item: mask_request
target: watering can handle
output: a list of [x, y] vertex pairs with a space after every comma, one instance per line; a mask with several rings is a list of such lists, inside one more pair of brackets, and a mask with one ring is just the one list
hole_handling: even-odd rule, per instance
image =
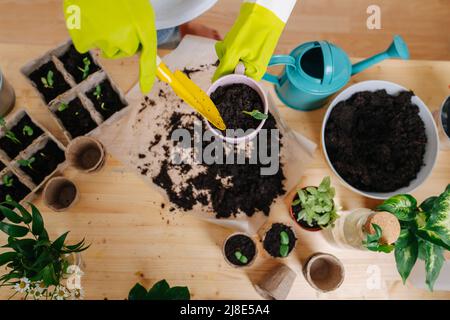
[[[268, 67], [280, 65], [286, 65], [295, 67], [295, 60], [296, 59], [291, 56], [287, 55], [274, 55], [269, 62]], [[263, 77], [263, 79], [276, 85], [280, 85], [279, 77], [275, 75], [269, 74], [271, 73], [266, 73]]]

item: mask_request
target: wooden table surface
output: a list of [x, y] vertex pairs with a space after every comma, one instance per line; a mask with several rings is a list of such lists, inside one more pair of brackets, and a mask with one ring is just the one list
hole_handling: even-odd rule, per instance
[[[51, 237], [55, 237], [70, 229], [69, 240], [75, 241], [85, 237], [92, 247], [82, 255], [86, 265], [82, 283], [88, 299], [124, 299], [134, 284], [140, 282], [147, 287], [161, 279], [167, 279], [171, 285], [188, 285], [194, 299], [259, 299], [251, 284], [261, 279], [279, 262], [260, 257], [250, 269], [242, 271], [231, 268], [222, 258], [221, 249], [222, 242], [231, 231], [180, 213], [163, 213], [161, 207], [164, 200], [160, 194], [150, 188], [136, 175], [110, 156], [105, 167], [101, 172], [90, 175], [80, 174], [70, 169], [65, 171], [64, 175], [74, 180], [81, 192], [81, 200], [67, 213], [53, 213], [38, 199], [35, 204], [43, 211], [45, 222]], [[299, 274], [290, 294], [289, 299], [325, 299], [329, 298], [348, 299], [411, 299], [415, 298], [450, 299], [450, 293], [438, 292], [431, 293], [413, 288], [409, 284], [403, 286], [396, 270], [393, 256], [367, 252], [338, 250], [328, 245], [319, 233], [309, 233], [296, 228], [300, 240], [295, 251], [285, 262]], [[389, 80], [413, 89], [433, 111], [439, 107], [444, 98], [450, 94], [450, 62], [414, 61], [405, 62], [389, 61], [353, 78], [352, 82], [373, 79]], [[16, 107], [26, 107], [35, 118], [62, 140], [61, 134], [34, 90], [19, 72], [20, 67], [30, 60], [39, 56], [51, 47], [38, 45], [0, 44], [0, 64], [4, 73], [16, 89], [17, 99]], [[333, 253], [344, 262], [346, 270], [346, 279], [341, 288], [330, 294], [319, 294], [309, 287], [301, 273], [301, 264], [308, 256], [317, 251]], [[320, 128], [325, 109], [307, 113], [297, 112], [280, 105], [280, 112], [289, 125], [314, 141], [319, 142]], [[414, 194], [419, 200], [440, 193], [450, 181], [450, 152], [440, 152], [436, 167], [431, 176]], [[137, 79], [137, 58], [118, 61], [103, 61], [108, 72], [124, 91], [129, 90]], [[340, 205], [347, 209], [375, 206], [379, 201], [366, 199], [347, 190], [333, 177]], [[306, 174], [307, 183], [318, 183], [324, 175], [331, 175], [320, 150]], [[377, 289], [369, 289], [366, 284], [373, 270], [380, 270], [382, 285]], [[286, 209], [281, 207], [275, 210], [278, 217], [287, 217]], [[11, 294], [7, 289], [1, 289], [0, 298], [6, 298]], [[0, 240], [2, 244], [6, 239], [2, 233]]]

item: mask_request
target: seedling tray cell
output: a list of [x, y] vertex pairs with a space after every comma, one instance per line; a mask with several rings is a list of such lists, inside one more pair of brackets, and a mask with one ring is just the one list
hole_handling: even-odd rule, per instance
[[[0, 174], [0, 203], [8, 200], [12, 200], [18, 202], [22, 201], [30, 195], [31, 191], [30, 187], [25, 184], [18, 176], [14, 174], [11, 170], [7, 169], [8, 170], [3, 170]], [[0, 220], [2, 218], [0, 215]]]
[[64, 45], [65, 51], [61, 56], [58, 56], [59, 60], [62, 62], [64, 67], [72, 78], [75, 83], [80, 83], [85, 80], [91, 75], [101, 69], [96, 63], [93, 57], [90, 53], [81, 54], [77, 52], [73, 44]]

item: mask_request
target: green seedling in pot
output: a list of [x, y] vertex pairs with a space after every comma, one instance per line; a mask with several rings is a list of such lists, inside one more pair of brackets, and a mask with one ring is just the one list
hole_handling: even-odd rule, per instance
[[290, 242], [288, 233], [286, 231], [282, 231], [280, 234], [280, 256], [283, 257], [287, 257], [289, 253], [289, 244]]
[[9, 139], [14, 143], [17, 144], [21, 144], [21, 142], [12, 131], [7, 128], [5, 119], [2, 117], [0, 117], [0, 126], [4, 129], [5, 133], [5, 137]]
[[14, 200], [11, 195], [7, 194], [5, 198], [6, 201], [9, 202], [14, 202]]
[[4, 186], [8, 187], [12, 187], [13, 185], [13, 178], [9, 175], [5, 174], [7, 175], [4, 175], [2, 179], [3, 183]]
[[237, 260], [241, 262], [243, 264], [247, 264], [248, 262], [248, 258], [244, 255], [243, 255], [241, 251], [237, 250], [234, 254]]
[[410, 195], [404, 194], [393, 196], [376, 208], [380, 211], [386, 211], [395, 215], [400, 222], [401, 228], [400, 236], [395, 244], [395, 257], [397, 269], [405, 283], [418, 258], [425, 262], [426, 278], [426, 283], [432, 292], [435, 283], [438, 278], [445, 261], [444, 254], [445, 250], [450, 250], [450, 184], [446, 189], [442, 194], [428, 198], [423, 203], [418, 206], [415, 198]]
[[32, 170], [34, 170], [34, 167], [33, 169], [32, 165], [35, 161], [35, 159], [36, 158], [32, 157], [27, 160], [23, 159], [18, 160], [18, 163], [23, 167], [27, 167]]
[[31, 137], [34, 133], [34, 132], [33, 128], [27, 125], [25, 125], [22, 130], [22, 134], [25, 136], [29, 136]]
[[93, 91], [93, 95], [96, 97], [97, 101], [98, 99], [99, 101], [102, 96], [102, 89], [100, 85], [97, 85], [94, 92]]
[[298, 206], [301, 208], [299, 212], [292, 212], [298, 221], [305, 221], [311, 228], [316, 224], [321, 228], [325, 228], [333, 225], [336, 220], [339, 216], [336, 211], [336, 208], [333, 199], [335, 195], [335, 189], [331, 185], [331, 181], [329, 177], [325, 177], [320, 184], [319, 187], [308, 187], [297, 191], [298, 196], [292, 203], [292, 207], [296, 207]]
[[391, 244], [382, 244], [381, 245], [380, 240], [382, 236], [382, 231], [381, 227], [376, 224], [372, 224], [373, 227], [375, 231], [375, 234], [367, 234], [367, 237], [365, 241], [363, 241], [363, 246], [367, 248], [368, 250], [376, 252], [380, 252], [389, 253], [393, 251], [395, 247]]
[[54, 87], [54, 74], [52, 70], [49, 70], [46, 77], [42, 77], [41, 80], [41, 81], [44, 86], [44, 88], [51, 89], [55, 88]]
[[83, 58], [83, 67], [78, 67], [78, 68], [83, 74], [82, 79], [83, 77], [83, 80], [87, 78], [89, 75], [91, 62], [89, 58], [88, 57], [84, 57], [86, 58]]
[[268, 119], [268, 115], [263, 113], [258, 110], [254, 110], [250, 112], [248, 111], [243, 111], [243, 113], [248, 115], [252, 117], [257, 120], [264, 120]]
[[65, 103], [60, 103], [59, 108], [58, 106], [58, 111], [61, 112], [62, 112], [69, 108], [69, 105]]

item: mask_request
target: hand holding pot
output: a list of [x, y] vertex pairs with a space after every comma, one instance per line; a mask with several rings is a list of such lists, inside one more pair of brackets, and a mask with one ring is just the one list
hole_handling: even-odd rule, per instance
[[78, 51], [84, 53], [93, 48], [99, 48], [106, 58], [119, 58], [132, 56], [141, 50], [140, 67], [140, 85], [143, 92], [149, 92], [154, 82], [156, 73], [156, 60], [157, 38], [155, 26], [155, 18], [153, 8], [148, 0], [117, 0], [113, 1], [107, 0], [64, 0], [64, 12], [68, 21], [72, 18], [73, 12], [70, 8], [79, 8], [80, 15], [80, 26], [71, 28], [69, 22], [69, 32]]

